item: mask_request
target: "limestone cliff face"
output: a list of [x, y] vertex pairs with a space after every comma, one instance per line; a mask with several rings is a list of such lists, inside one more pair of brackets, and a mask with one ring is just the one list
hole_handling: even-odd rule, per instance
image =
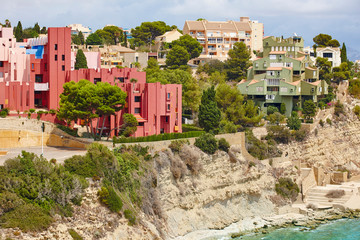
[[[183, 176], [179, 179], [175, 179], [172, 172], [172, 161], [186, 161], [185, 156], [180, 157], [168, 150], [159, 153], [159, 157], [156, 160], [156, 167], [158, 171], [158, 188], [167, 227], [167, 238], [172, 238], [184, 235], [192, 231], [210, 229], [221, 229], [246, 217], [268, 215], [275, 212], [275, 206], [269, 199], [269, 195], [275, 195], [274, 190], [275, 180], [271, 173], [271, 166], [259, 163], [255, 166], [249, 167], [249, 163], [244, 159], [241, 153], [237, 152], [236, 154], [237, 161], [231, 160], [228, 154], [222, 151], [219, 151], [213, 155], [208, 155], [202, 152], [194, 146], [190, 146], [192, 152], [200, 157], [198, 164], [202, 169], [195, 175], [188, 169], [183, 169]], [[233, 146], [232, 149], [239, 149], [239, 147]]]

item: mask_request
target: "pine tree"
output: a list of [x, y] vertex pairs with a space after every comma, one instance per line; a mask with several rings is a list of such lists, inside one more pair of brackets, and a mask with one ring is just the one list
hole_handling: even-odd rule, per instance
[[40, 31], [40, 27], [38, 23], [35, 23], [33, 30], [38, 34], [40, 34], [41, 30]]
[[348, 62], [347, 56], [347, 52], [346, 47], [344, 42], [341, 49], [341, 63], [346, 62]]
[[208, 132], [211, 130], [215, 130], [218, 128], [221, 118], [221, 113], [217, 105], [215, 98], [216, 92], [214, 88], [214, 86], [213, 86], [208, 89], [204, 91], [201, 100], [201, 104], [199, 107], [199, 125], [203, 128]]
[[17, 42], [22, 42], [23, 40], [23, 31], [21, 22], [19, 21], [16, 28], [15, 29], [15, 37]]
[[80, 31], [78, 34], [79, 40], [80, 38], [81, 45], [84, 45], [85, 43], [84, 36], [82, 32]]
[[87, 63], [86, 57], [85, 56], [82, 50], [80, 49], [79, 49], [76, 55], [75, 65], [75, 69], [79, 69], [83, 68], [87, 69], [88, 68]]
[[123, 45], [124, 47], [128, 47], [127, 44], [128, 46], [127, 38], [127, 34], [128, 33], [124, 32], [124, 41]]

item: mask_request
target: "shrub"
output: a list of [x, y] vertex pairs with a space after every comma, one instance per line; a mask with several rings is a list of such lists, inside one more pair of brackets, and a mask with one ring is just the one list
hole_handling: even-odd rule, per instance
[[356, 105], [353, 110], [354, 114], [359, 118], [360, 118], [360, 106], [358, 105]]
[[201, 165], [199, 163], [199, 159], [202, 157], [198, 154], [199, 153], [195, 151], [188, 145], [186, 145], [182, 147], [179, 153], [180, 158], [181, 158], [186, 165], [189, 170], [190, 170], [192, 174], [197, 175], [198, 173], [201, 169]]
[[324, 127], [324, 123], [325, 124], [323, 120], [321, 118], [319, 122], [319, 123], [321, 127]]
[[0, 222], [2, 227], [9, 228], [20, 228], [23, 232], [32, 231], [40, 231], [48, 228], [53, 221], [52, 217], [47, 214], [41, 207], [35, 205], [29, 204], [23, 204], [16, 208], [16, 209], [5, 214], [0, 218]]
[[136, 221], [136, 218], [134, 213], [130, 210], [126, 209], [124, 212], [124, 215], [127, 220], [128, 218], [129, 224], [130, 226], [135, 225]]
[[338, 100], [335, 105], [334, 113], [336, 116], [340, 116], [340, 114], [345, 114], [343, 103], [342, 105], [339, 100]]
[[83, 238], [73, 229], [69, 229], [68, 231], [71, 236], [74, 240], [83, 240]]
[[276, 183], [275, 188], [276, 193], [282, 196], [291, 200], [291, 201], [295, 201], [299, 192], [299, 189], [298, 185], [289, 178], [280, 178], [278, 181], [278, 183]]
[[111, 186], [104, 186], [106, 187], [102, 187], [99, 191], [98, 194], [100, 201], [106, 205], [112, 212], [119, 212], [121, 209], [123, 205], [123, 204], [120, 198], [115, 191]]
[[295, 140], [299, 142], [300, 142], [304, 141], [307, 137], [309, 133], [308, 131], [303, 129], [304, 130], [297, 130], [292, 132], [292, 134]]
[[30, 110], [29, 108], [29, 112], [32, 113], [30, 114], [35, 113], [36, 110], [31, 108]]
[[287, 125], [290, 129], [295, 130], [299, 130], [301, 127], [301, 120], [300, 120], [297, 112], [295, 111], [294, 110], [291, 114], [291, 118], [290, 116], [287, 120]]
[[272, 157], [277, 157], [281, 156], [281, 151], [278, 149], [275, 141], [271, 139], [268, 139], [267, 142], [259, 140], [254, 136], [252, 131], [248, 129], [245, 133], [246, 140], [245, 142], [247, 151], [254, 157], [259, 159], [260, 160]]
[[328, 118], [327, 117], [326, 122], [327, 124], [332, 125], [332, 120]]
[[218, 143], [219, 147], [219, 149], [223, 151], [228, 152], [229, 148], [230, 148], [230, 144], [227, 142], [225, 138], [221, 138]]
[[267, 113], [268, 115], [272, 114], [276, 112], [279, 112], [279, 109], [275, 106], [270, 105], [270, 106], [267, 107]]
[[279, 125], [281, 121], [282, 122], [285, 118], [286, 117], [278, 112], [276, 112], [274, 113], [269, 115], [265, 118], [272, 124], [274, 124]]
[[237, 131], [237, 126], [232, 122], [226, 120], [222, 120], [219, 125], [220, 131], [220, 133], [236, 133]]
[[52, 109], [51, 110], [50, 108], [49, 113], [52, 115], [56, 114], [56, 110]]
[[204, 152], [210, 154], [214, 154], [218, 148], [218, 144], [216, 139], [213, 135], [209, 133], [206, 133], [200, 136], [201, 137], [196, 138], [194, 145], [200, 149]]
[[290, 142], [291, 140], [291, 134], [288, 128], [287, 128], [283, 126], [279, 126], [273, 125], [275, 126], [268, 126], [267, 128], [268, 134], [266, 137], [266, 139], [272, 139], [276, 141], [278, 143], [282, 143], [286, 144]]
[[24, 204], [24, 201], [20, 198], [17, 195], [17, 194], [6, 191], [0, 194], [0, 216], [1, 216], [7, 212], [11, 211], [20, 206]]
[[285, 103], [281, 103], [280, 109], [280, 113], [283, 114], [287, 113], [286, 112], [286, 104]]
[[256, 163], [252, 161], [250, 161], [248, 165], [249, 168], [257, 166], [256, 165]]
[[196, 131], [203, 131], [203, 129], [197, 126], [189, 124], [182, 124], [182, 131], [183, 133], [187, 132]]
[[170, 157], [171, 164], [170, 165], [170, 170], [172, 174], [175, 179], [179, 179], [185, 174], [186, 168], [184, 162], [177, 156], [173, 157]]
[[333, 190], [329, 191], [326, 195], [327, 198], [340, 198], [345, 195], [345, 191], [343, 190]]
[[79, 137], [79, 134], [78, 136], [77, 131], [76, 129], [72, 129], [68, 127], [63, 125], [57, 124], [57, 126], [56, 124], [57, 128], [72, 136], [77, 137]]
[[0, 111], [0, 117], [5, 118], [8, 114], [4, 111]]
[[190, 144], [189, 141], [190, 140], [184, 139], [186, 140], [181, 139], [180, 140], [176, 140], [172, 141], [171, 142], [169, 146], [170, 149], [174, 152], [179, 152], [183, 145], [186, 144]]

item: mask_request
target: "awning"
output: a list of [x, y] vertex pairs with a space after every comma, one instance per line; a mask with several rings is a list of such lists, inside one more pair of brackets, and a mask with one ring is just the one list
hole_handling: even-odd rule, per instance
[[139, 115], [135, 114], [137, 115], [134, 115], [138, 122], [146, 122], [147, 120], [143, 118]]

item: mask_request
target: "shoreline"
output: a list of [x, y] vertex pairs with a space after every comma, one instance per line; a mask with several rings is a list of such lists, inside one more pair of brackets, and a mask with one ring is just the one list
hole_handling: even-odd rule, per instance
[[333, 209], [319, 210], [306, 209], [308, 211], [301, 213], [289, 213], [277, 215], [258, 217], [248, 217], [243, 219], [228, 226], [223, 229], [215, 230], [214, 229], [200, 230], [188, 233], [186, 235], [177, 237], [171, 239], [178, 240], [188, 240], [192, 239], [205, 240], [226, 239], [230, 239], [248, 235], [254, 233], [264, 235], [276, 230], [279, 229], [291, 227], [297, 227], [304, 228], [300, 230], [313, 230], [321, 225], [341, 219], [351, 219], [360, 218], [360, 210], [343, 210], [331, 208]]

